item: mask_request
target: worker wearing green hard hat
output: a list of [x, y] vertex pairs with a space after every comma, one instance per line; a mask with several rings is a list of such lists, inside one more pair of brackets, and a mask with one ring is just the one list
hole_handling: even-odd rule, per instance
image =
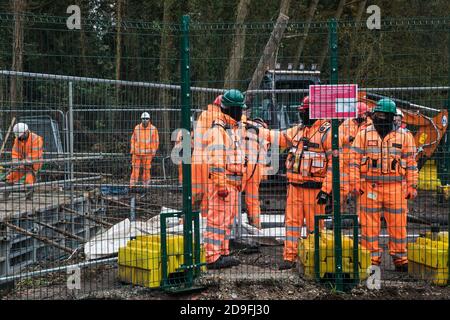
[[244, 96], [242, 92], [236, 89], [230, 89], [225, 92], [222, 97], [221, 102], [221, 106], [222, 112], [228, 115], [237, 121], [240, 121], [242, 115], [242, 111], [246, 108], [244, 101]]
[[394, 117], [396, 114], [397, 107], [394, 101], [388, 98], [383, 98], [377, 102], [377, 104], [373, 110], [372, 118], [374, 126], [376, 130], [379, 134], [381, 138], [384, 138], [389, 132], [393, 130], [394, 124]]

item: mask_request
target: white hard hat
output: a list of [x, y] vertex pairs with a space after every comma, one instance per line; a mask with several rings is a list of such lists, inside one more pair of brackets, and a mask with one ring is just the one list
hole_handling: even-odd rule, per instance
[[396, 110], [396, 115], [402, 117], [403, 119], [404, 115], [403, 112], [398, 108]]
[[28, 125], [24, 123], [18, 123], [14, 125], [13, 130], [14, 133], [16, 137], [21, 137], [24, 133], [28, 131]]
[[150, 119], [150, 116], [148, 112], [143, 112], [141, 116], [141, 119]]

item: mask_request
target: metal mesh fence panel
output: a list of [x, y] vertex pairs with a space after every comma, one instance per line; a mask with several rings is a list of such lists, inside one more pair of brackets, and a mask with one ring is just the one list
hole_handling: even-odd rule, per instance
[[[332, 283], [339, 291], [359, 285], [371, 288], [406, 283], [448, 284], [448, 193], [449, 176], [448, 101], [449, 64], [448, 19], [420, 19], [384, 20], [380, 30], [369, 30], [364, 22], [289, 22], [281, 15], [275, 22], [235, 24], [188, 22], [186, 16], [180, 25], [121, 21], [121, 31], [110, 21], [86, 19], [81, 31], [68, 31], [65, 18], [24, 15], [26, 73], [0, 69], [0, 123], [2, 142], [0, 221], [0, 282], [5, 289], [5, 297], [30, 299], [92, 297], [101, 292], [131, 290], [134, 286], [178, 290], [219, 282], [227, 284], [247, 281]], [[1, 36], [12, 42], [11, 15], [0, 15]], [[3, 46], [0, 59], [11, 66], [15, 55]], [[352, 84], [358, 85], [353, 97], [342, 93]]]

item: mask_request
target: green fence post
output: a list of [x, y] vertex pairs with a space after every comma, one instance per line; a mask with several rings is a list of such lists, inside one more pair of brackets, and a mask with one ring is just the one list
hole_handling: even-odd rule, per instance
[[[332, 148], [333, 152], [332, 159], [332, 179], [333, 201], [334, 229], [335, 266], [336, 286], [336, 291], [343, 291], [342, 260], [341, 222], [340, 211], [340, 184], [339, 161], [339, 147], [338, 132], [339, 124], [338, 119], [332, 119]], [[338, 51], [337, 28], [337, 23], [335, 19], [332, 19], [329, 24], [330, 42], [329, 40], [330, 54], [330, 66], [331, 70], [330, 75], [330, 84], [338, 84]]]
[[[183, 162], [182, 167], [183, 179], [182, 183], [183, 187], [183, 203], [184, 223], [183, 227], [184, 239], [184, 263], [187, 268], [186, 271], [186, 286], [188, 287], [192, 286], [193, 278], [193, 259], [192, 214], [192, 196], [191, 173], [191, 164]], [[190, 131], [191, 100], [190, 79], [190, 57], [189, 34], [189, 23], [190, 19], [188, 15], [183, 15], [182, 20], [181, 59], [181, 102], [182, 104], [181, 125], [184, 130]], [[183, 138], [183, 152], [188, 154], [188, 159], [191, 159], [190, 140], [190, 134], [187, 142]], [[185, 148], [188, 144], [189, 148]]]
[[[444, 159], [444, 163], [443, 178], [441, 176], [441, 181], [443, 185], [448, 185], [450, 182], [450, 134], [448, 125], [447, 123], [447, 128], [444, 139], [445, 142], [443, 155]], [[447, 285], [450, 285], [450, 235], [448, 238], [448, 276]], [[448, 80], [450, 86], [450, 29], [448, 32], [448, 51], [449, 55], [448, 62]], [[450, 91], [448, 92], [447, 105], [448, 115], [450, 115]], [[449, 236], [450, 234], [450, 209], [449, 207], [447, 225], [448, 231]]]

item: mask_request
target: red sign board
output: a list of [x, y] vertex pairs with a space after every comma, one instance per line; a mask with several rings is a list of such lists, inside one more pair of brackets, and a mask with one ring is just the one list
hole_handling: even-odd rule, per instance
[[358, 88], [356, 84], [341, 84], [337, 85], [311, 85], [309, 88], [309, 99], [310, 109], [309, 111], [311, 119], [334, 119], [357, 118], [357, 112]]

